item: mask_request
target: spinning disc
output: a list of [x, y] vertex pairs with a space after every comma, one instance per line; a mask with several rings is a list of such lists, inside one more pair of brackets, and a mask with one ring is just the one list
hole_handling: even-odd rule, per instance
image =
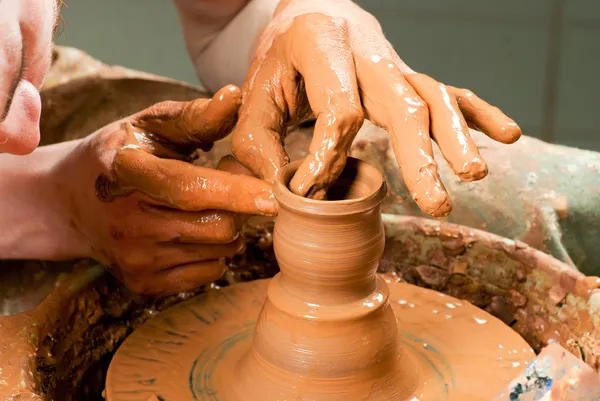
[[[108, 401], [238, 401], [227, 396], [240, 374], [236, 369], [237, 363], [250, 348], [255, 322], [264, 303], [268, 279], [236, 285], [204, 294], [166, 310], [134, 331], [121, 346], [112, 360], [107, 376], [106, 391]], [[396, 314], [406, 362], [411, 364], [411, 371], [420, 377], [420, 387], [406, 401], [479, 400], [492, 399], [536, 356], [529, 345], [515, 332], [496, 318], [468, 303], [440, 293], [404, 283], [388, 282], [390, 289], [390, 302]], [[300, 390], [296, 400], [304, 400]]]

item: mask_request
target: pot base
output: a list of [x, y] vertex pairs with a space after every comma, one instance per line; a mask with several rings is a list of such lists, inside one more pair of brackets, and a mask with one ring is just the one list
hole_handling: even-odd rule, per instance
[[[286, 382], [287, 394], [280, 393], [281, 384], [269, 388], [269, 380], [277, 380], [277, 373], [259, 384], [245, 380], [240, 362], [250, 351], [256, 319], [265, 301], [268, 279], [231, 286], [218, 291], [211, 291], [166, 310], [134, 331], [118, 350], [111, 363], [107, 378], [106, 393], [108, 401], [240, 401], [311, 400], [326, 401], [387, 399], [364, 391], [369, 384], [352, 382], [335, 384], [333, 392], [326, 394], [314, 394], [315, 384], [305, 378], [295, 378], [292, 383]], [[393, 376], [407, 383], [398, 388], [407, 390], [394, 399], [412, 401], [473, 400], [490, 399], [503, 389], [536, 356], [529, 345], [515, 332], [496, 318], [468, 303], [440, 293], [397, 281], [390, 277], [385, 279], [390, 287], [390, 303], [397, 317], [403, 352]]]

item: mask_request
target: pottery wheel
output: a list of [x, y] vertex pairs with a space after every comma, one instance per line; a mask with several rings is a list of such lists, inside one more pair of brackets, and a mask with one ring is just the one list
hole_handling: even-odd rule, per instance
[[[256, 319], [264, 303], [268, 280], [260, 280], [211, 291], [166, 310], [134, 331], [117, 351], [108, 370], [106, 393], [108, 401], [244, 401], [224, 398], [224, 390], [236, 380], [236, 365], [250, 346]], [[499, 393], [536, 356], [529, 345], [515, 332], [499, 320], [467, 302], [430, 290], [404, 283], [386, 281], [390, 287], [390, 302], [395, 312], [403, 345], [421, 379], [422, 386], [406, 401], [447, 400], [489, 400]]]

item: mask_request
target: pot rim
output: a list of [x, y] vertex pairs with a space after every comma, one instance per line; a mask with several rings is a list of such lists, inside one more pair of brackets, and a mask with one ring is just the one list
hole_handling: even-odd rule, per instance
[[339, 200], [317, 200], [308, 198], [294, 194], [287, 186], [304, 159], [297, 160], [284, 166], [279, 177], [274, 186], [274, 195], [281, 208], [284, 208], [298, 212], [317, 215], [328, 216], [334, 216], [347, 215], [361, 213], [374, 208], [381, 204], [387, 194], [387, 186], [382, 174], [377, 168], [361, 160], [348, 156], [344, 170], [340, 176], [349, 170], [354, 170], [358, 173], [373, 179], [372, 189], [369, 194], [358, 198]]

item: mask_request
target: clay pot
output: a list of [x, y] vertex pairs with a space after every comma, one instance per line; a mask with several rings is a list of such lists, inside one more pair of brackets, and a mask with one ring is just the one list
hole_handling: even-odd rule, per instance
[[[532, 205], [540, 205], [540, 194], [555, 186], [554, 181], [572, 176], [561, 171], [568, 164], [578, 164], [582, 170], [595, 163], [597, 153], [543, 144], [532, 138], [524, 138], [510, 147], [497, 145], [475, 131], [475, 138], [492, 169], [488, 178], [480, 183], [454, 184], [454, 174], [441, 162], [440, 172], [453, 195], [455, 208], [449, 220], [459, 225], [400, 215], [418, 214], [398, 175], [397, 165], [387, 145], [387, 135], [383, 130], [363, 129], [355, 142], [353, 154], [385, 171], [390, 188], [390, 200], [383, 218], [386, 229], [386, 247], [379, 269], [416, 284], [465, 299], [503, 319], [537, 350], [551, 340], [557, 341], [591, 365], [600, 369], [600, 282], [597, 277], [586, 277], [569, 266], [523, 243], [505, 238], [517, 238], [543, 250], [548, 236], [528, 234], [539, 229], [538, 214], [532, 212]], [[91, 400], [95, 381], [102, 387], [103, 379], [94, 365], [117, 347], [132, 329], [161, 309], [186, 297], [181, 295], [155, 302], [137, 302], [98, 266], [87, 261], [57, 263], [2, 261], [2, 288], [0, 298], [1, 311], [9, 315], [32, 308], [31, 300], [46, 299], [34, 310], [14, 316], [0, 316], [0, 335], [5, 341], [0, 353], [3, 384], [0, 388], [0, 399], [26, 399], [34, 393], [41, 400], [76, 400], [75, 387], [92, 391], [77, 399]], [[82, 137], [107, 123], [161, 100], [188, 100], [208, 95], [201, 89], [188, 90], [183, 83], [163, 84], [145, 81], [166, 81], [136, 71], [115, 77], [111, 72], [96, 72], [109, 67], [68, 50], [64, 63], [46, 80], [43, 93], [42, 137], [45, 141]], [[232, 262], [227, 278], [229, 283], [270, 277], [277, 268], [270, 245], [271, 231], [261, 225], [259, 229], [248, 227], [248, 250], [242, 259]], [[310, 141], [312, 128], [287, 136], [286, 143], [294, 141], [292, 160], [303, 157]], [[526, 182], [518, 177], [534, 168], [537, 185], [504, 202], [507, 194], [513, 194], [513, 182]], [[578, 212], [582, 199], [569, 203], [568, 217], [574, 224], [595, 219], [589, 210]], [[204, 164], [212, 167], [224, 155], [231, 152], [228, 140], [218, 142], [218, 151], [204, 154], [213, 158]], [[81, 93], [83, 79], [96, 83], [89, 92], [98, 99], [73, 102], [72, 95]], [[571, 234], [563, 239], [574, 243], [573, 249], [580, 250], [582, 242], [599, 238], [587, 228], [584, 239]], [[587, 264], [593, 268], [583, 271], [596, 274], [593, 255], [579, 252], [575, 262]], [[129, 82], [152, 88], [136, 98]], [[19, 285], [6, 276], [7, 265], [14, 265]], [[593, 194], [589, 193], [584, 206], [595, 204]], [[497, 208], [512, 205], [507, 215]], [[82, 103], [95, 106], [81, 113]], [[598, 175], [588, 174], [578, 178], [594, 179]], [[58, 87], [71, 77], [74, 83]], [[569, 192], [565, 183], [559, 193]], [[551, 246], [548, 250], [561, 257]], [[488, 199], [495, 207], [486, 207]], [[492, 235], [488, 230], [505, 236]], [[18, 354], [22, 359], [11, 359]]]
[[[414, 217], [383, 214], [386, 236], [385, 250], [378, 270], [419, 285], [434, 289], [465, 300], [500, 317], [525, 338], [537, 352], [550, 340], [557, 341], [589, 364], [600, 370], [600, 278], [587, 277], [552, 257], [515, 241], [468, 227]], [[92, 400], [96, 382], [103, 386], [103, 373], [94, 365], [101, 358], [112, 352], [137, 325], [156, 315], [156, 311], [188, 297], [175, 296], [168, 302], [161, 301], [155, 304], [137, 304], [109, 275], [103, 275], [93, 264], [72, 264], [73, 272], [55, 283], [53, 276], [47, 275], [52, 280], [53, 292], [35, 310], [14, 316], [0, 317], [0, 334], [9, 341], [0, 350], [2, 377], [8, 383], [0, 387], [0, 400], [37, 394], [40, 400]], [[272, 248], [264, 243], [269, 242], [271, 228], [247, 227], [248, 247], [243, 259], [231, 263], [232, 282], [268, 277], [274, 267]], [[27, 263], [38, 263], [56, 269], [58, 263], [14, 262], [25, 267]], [[27, 365], [23, 368], [18, 359], [11, 359], [12, 355], [21, 354]], [[75, 388], [90, 391], [77, 398]], [[31, 280], [23, 281], [24, 292], [30, 289]], [[0, 264], [5, 269], [7, 261]]]
[[[502, 319], [525, 338], [536, 351], [552, 340], [560, 343], [595, 368], [600, 368], [600, 319], [600, 278], [587, 277], [555, 259], [522, 243], [471, 228], [427, 219], [384, 214], [382, 218], [386, 229], [385, 249], [378, 270], [394, 277], [464, 299]], [[132, 329], [164, 307], [186, 297], [178, 296], [153, 304], [136, 302], [96, 265], [80, 262], [80, 268], [54, 283], [56, 277], [48, 275], [54, 290], [35, 310], [14, 316], [0, 317], [0, 334], [9, 341], [0, 350], [1, 367], [6, 385], [0, 387], [0, 399], [38, 395], [37, 399], [90, 400], [96, 381], [102, 384], [103, 374], [92, 365], [112, 352]], [[243, 258], [230, 262], [230, 283], [268, 277], [276, 267], [270, 245], [271, 227], [261, 223], [260, 227], [247, 226], [248, 248]], [[283, 276], [289, 274], [298, 284], [304, 276], [294, 275], [294, 268], [282, 265]], [[77, 385], [84, 390], [91, 388], [87, 395], [75, 398]], [[280, 259], [280, 226], [278, 221], [276, 251]], [[31, 290], [31, 279], [24, 279], [23, 290]], [[323, 216], [312, 224], [325, 221], [333, 216]], [[293, 209], [281, 212], [293, 216], [298, 212]], [[48, 263], [48, 272], [58, 265]], [[259, 400], [269, 400], [261, 391]], [[352, 239], [351, 244], [358, 248], [358, 240]], [[338, 375], [345, 373], [335, 364]], [[330, 240], [339, 239], [339, 231]], [[276, 348], [278, 343], [270, 343], [269, 347]], [[334, 256], [323, 255], [334, 261]]]
[[402, 371], [402, 356], [395, 315], [389, 303], [389, 288], [376, 272], [386, 241], [379, 207], [387, 192], [383, 178], [377, 169], [359, 160], [350, 158], [340, 178], [328, 194], [329, 201], [312, 200], [295, 195], [286, 187], [300, 163], [295, 161], [285, 169], [282, 182], [277, 183], [275, 194], [281, 208], [274, 227], [274, 249], [281, 272], [275, 276], [268, 286], [267, 299], [258, 319], [251, 351], [243, 358], [234, 375], [237, 379], [226, 398], [232, 400], [270, 400], [293, 399], [301, 392], [303, 399], [332, 401], [349, 399], [390, 400], [402, 399], [414, 390], [416, 379], [411, 371]]

